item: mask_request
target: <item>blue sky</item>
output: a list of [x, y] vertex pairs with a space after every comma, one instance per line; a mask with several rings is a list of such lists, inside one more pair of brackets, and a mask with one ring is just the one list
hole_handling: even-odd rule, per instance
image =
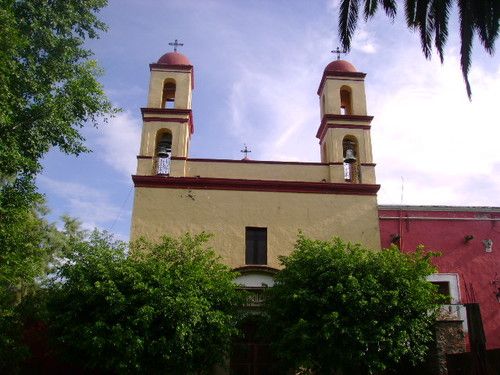
[[[240, 159], [243, 143], [249, 144], [252, 160], [320, 161], [319, 142], [315, 137], [319, 122], [319, 105], [316, 92], [325, 66], [336, 57], [329, 52], [338, 45], [337, 28], [338, 1], [268, 1], [110, 0], [110, 5], [101, 13], [110, 30], [98, 40], [88, 43], [104, 71], [101, 81], [112, 102], [124, 111], [97, 129], [89, 128], [83, 130], [92, 154], [71, 157], [52, 150], [44, 160], [45, 169], [38, 179], [38, 186], [47, 198], [53, 221], [63, 213], [78, 217], [87, 229], [96, 227], [114, 232], [121, 239], [128, 239], [133, 198], [133, 188], [130, 176], [135, 170], [141, 127], [140, 107], [145, 106], [149, 81], [149, 65], [172, 48], [167, 44], [177, 38], [185, 45], [179, 50], [190, 59], [195, 68], [195, 90], [193, 96], [193, 111], [196, 129], [190, 147], [190, 157]], [[500, 69], [498, 56], [488, 56], [476, 42], [470, 76], [473, 90], [473, 103], [467, 99], [458, 63], [458, 34], [455, 14], [452, 19], [444, 66], [435, 55], [431, 61], [425, 60], [420, 50], [418, 35], [406, 29], [401, 8], [399, 17], [392, 24], [382, 13], [367, 24], [361, 22], [353, 42], [352, 52], [345, 58], [366, 74], [368, 113], [375, 117], [372, 123], [372, 139], [377, 181], [382, 186], [378, 198], [380, 204], [400, 204], [403, 188], [403, 204], [500, 206], [500, 154], [498, 150], [500, 121], [496, 114], [500, 96]]]

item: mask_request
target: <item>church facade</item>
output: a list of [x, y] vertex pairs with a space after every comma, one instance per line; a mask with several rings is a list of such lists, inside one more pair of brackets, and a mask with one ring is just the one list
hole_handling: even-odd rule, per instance
[[370, 124], [372, 117], [367, 115], [364, 82], [365, 74], [359, 72], [348, 62], [341, 60], [334, 61], [326, 67], [318, 89], [321, 119], [317, 133], [321, 163], [210, 159], [189, 158], [189, 145], [195, 129], [192, 115], [191, 100], [194, 87], [193, 67], [185, 55], [171, 51], [150, 66], [151, 75], [147, 108], [142, 108], [143, 126], [137, 171], [133, 178], [135, 192], [132, 225], [132, 239], [142, 236], [156, 238], [166, 233], [173, 235], [206, 231], [214, 235], [211, 245], [220, 253], [224, 262], [232, 267], [242, 270], [250, 268], [279, 268], [278, 256], [290, 253], [299, 230], [308, 236], [319, 239], [328, 239], [335, 236], [376, 249], [380, 247], [378, 212], [376, 195], [379, 187], [376, 183], [370, 136]]
[[[154, 239], [166, 234], [176, 236], [204, 231], [214, 234], [210, 244], [226, 264], [240, 272], [237, 282], [248, 289], [258, 291], [273, 284], [273, 275], [279, 267], [278, 256], [291, 253], [299, 230], [311, 238], [327, 240], [335, 236], [376, 250], [394, 243], [404, 251], [411, 251], [422, 243], [432, 250], [442, 250], [444, 255], [436, 262], [440, 273], [430, 277], [444, 293], [449, 293], [451, 304], [443, 309], [443, 319], [467, 335], [468, 329], [465, 302], [479, 302], [484, 310], [487, 349], [500, 348], [498, 337], [500, 326], [500, 288], [498, 252], [487, 251], [487, 239], [493, 244], [497, 238], [500, 208], [450, 208], [378, 206], [376, 180], [370, 133], [372, 117], [367, 114], [365, 91], [365, 73], [358, 72], [352, 64], [343, 60], [335, 60], [325, 67], [318, 89], [320, 121], [316, 136], [319, 141], [320, 162], [294, 162], [243, 160], [191, 158], [189, 154], [190, 142], [195, 133], [192, 109], [192, 95], [194, 88], [194, 68], [187, 57], [175, 51], [164, 54], [156, 63], [150, 64], [150, 80], [147, 107], [141, 109], [143, 122], [141, 141], [136, 174], [132, 176], [135, 189], [131, 233], [131, 240], [144, 236]], [[452, 351], [462, 352], [466, 346], [463, 338]], [[476, 301], [469, 290], [473, 284], [478, 288]]]

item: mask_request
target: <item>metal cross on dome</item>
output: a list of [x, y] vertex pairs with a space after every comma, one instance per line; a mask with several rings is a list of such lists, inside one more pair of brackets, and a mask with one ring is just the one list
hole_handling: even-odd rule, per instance
[[177, 39], [176, 38], [174, 42], [170, 42], [169, 44], [170, 46], [174, 46], [174, 52], [177, 52], [177, 47], [182, 46], [183, 46], [183, 43], [179, 43]]
[[339, 50], [341, 49], [337, 46], [338, 47], [330, 52], [338, 54], [337, 55], [337, 60], [340, 60], [340, 55], [343, 54], [347, 54], [347, 51], [343, 50]]
[[249, 157], [248, 156], [248, 153], [251, 153], [251, 149], [250, 151], [245, 143], [244, 145], [244, 149], [239, 151], [245, 154], [245, 158]]

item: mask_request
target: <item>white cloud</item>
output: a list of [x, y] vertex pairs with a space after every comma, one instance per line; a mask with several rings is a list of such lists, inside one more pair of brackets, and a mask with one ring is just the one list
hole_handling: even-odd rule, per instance
[[141, 122], [133, 116], [130, 111], [124, 111], [113, 118], [109, 120], [109, 124], [103, 124], [99, 129], [98, 134], [94, 136], [94, 141], [97, 145], [99, 149], [98, 155], [111, 167], [122, 174], [128, 179], [135, 173], [136, 163], [136, 157], [139, 151], [139, 147], [141, 135]]
[[352, 40], [352, 49], [355, 51], [359, 51], [366, 54], [373, 54], [377, 52], [378, 46], [376, 40], [375, 34], [370, 28], [369, 24], [363, 22], [359, 22], [357, 30]]
[[110, 193], [87, 186], [79, 183], [62, 181], [40, 175], [37, 179], [38, 183], [49, 193], [63, 200], [63, 205], [58, 207], [61, 212], [77, 218], [82, 221], [83, 228], [90, 229], [97, 227], [104, 229], [109, 229], [113, 224], [130, 215], [112, 203]]
[[471, 103], [467, 99], [457, 57], [449, 53], [443, 66], [437, 61], [427, 62], [420, 55], [420, 51], [414, 49], [402, 54], [400, 59], [393, 58], [382, 73], [386, 79], [384, 85], [378, 84], [369, 89], [368, 98], [375, 115], [372, 132], [378, 181], [382, 186], [379, 196], [380, 203], [399, 203], [401, 184], [400, 176], [404, 176], [405, 184], [404, 204], [500, 205], [500, 157], [497, 144], [500, 135], [499, 124], [492, 114], [500, 96], [500, 70], [490, 74], [476, 65], [471, 74], [474, 95]]
[[[318, 139], [314, 138], [320, 121], [318, 99], [316, 91], [320, 81], [323, 68], [333, 56], [323, 53], [331, 48], [331, 42], [324, 29], [319, 26], [302, 32], [295, 45], [290, 45], [286, 42], [275, 46], [275, 52], [268, 61], [262, 64], [261, 57], [240, 59], [240, 68], [236, 75], [229, 98], [229, 110], [232, 115], [232, 120], [228, 127], [228, 131], [255, 150], [250, 156], [262, 160], [288, 160], [317, 161], [319, 157]], [[318, 64], [318, 56], [324, 56], [325, 60]]]

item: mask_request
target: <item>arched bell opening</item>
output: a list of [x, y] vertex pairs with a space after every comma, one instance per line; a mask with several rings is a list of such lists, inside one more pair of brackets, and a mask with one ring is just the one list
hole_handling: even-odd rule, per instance
[[171, 109], [175, 108], [175, 100], [176, 88], [176, 84], [175, 80], [171, 79], [166, 79], [164, 82], [163, 86], [162, 101], [162, 108], [167, 108]]
[[352, 91], [350, 87], [346, 86], [342, 86], [340, 89], [340, 114], [343, 115], [352, 115]]
[[168, 131], [162, 130], [157, 133], [156, 141], [155, 160], [155, 166], [154, 170], [155, 174], [160, 175], [168, 176], [170, 173], [170, 167], [172, 148], [172, 134]]
[[361, 177], [359, 157], [359, 151], [358, 142], [355, 136], [345, 136], [342, 143], [343, 147], [344, 174], [344, 181], [352, 183], [361, 183]]

